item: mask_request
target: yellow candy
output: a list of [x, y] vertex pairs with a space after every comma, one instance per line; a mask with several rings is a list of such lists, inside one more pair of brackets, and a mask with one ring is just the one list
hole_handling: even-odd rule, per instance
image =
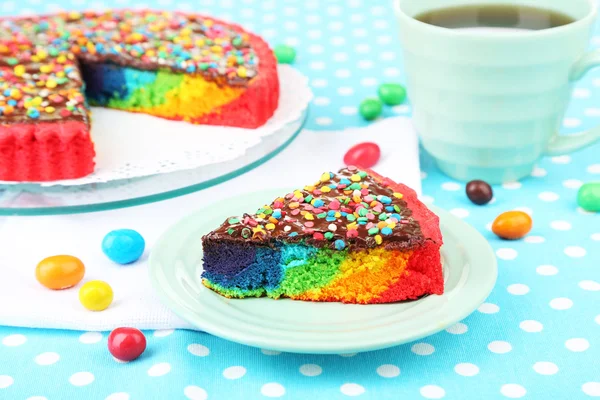
[[324, 186], [320, 188], [320, 191], [323, 193], [327, 193], [331, 191], [331, 188], [327, 186]]
[[314, 220], [314, 218], [312, 214], [308, 213], [307, 212], [304, 216], [305, 219], [308, 220]]
[[104, 281], [97, 280], [95, 281], [91, 281], [84, 284], [79, 291], [79, 299], [82, 305], [87, 309], [91, 311], [102, 311], [109, 307], [113, 300], [114, 295], [111, 287]]
[[351, 181], [355, 182], [359, 182], [361, 179], [361, 177], [357, 174], [353, 174], [350, 179], [351, 179]]
[[26, 71], [25, 67], [22, 65], [18, 65], [14, 67], [14, 74], [17, 76], [22, 76]]
[[51, 106], [49, 106], [44, 109], [46, 113], [50, 113], [49, 114], [54, 112], [55, 110], [55, 108]]
[[241, 66], [239, 68], [238, 66], [237, 72], [238, 76], [243, 78], [247, 76], [247, 71], [245, 67]]
[[326, 172], [325, 172], [321, 175], [320, 180], [322, 182], [326, 182], [330, 180], [330, 174]]
[[40, 72], [44, 73], [48, 73], [52, 71], [53, 67], [50, 65], [43, 65], [39, 67], [40, 71]]
[[403, 198], [403, 194], [396, 192], [392, 194], [394, 195], [393, 196], [396, 198], [402, 199]]
[[275, 225], [272, 223], [270, 223], [266, 225], [266, 229], [269, 230], [273, 230], [275, 229]]
[[376, 234], [375, 239], [376, 244], [380, 245], [382, 243], [382, 239], [381, 235], [377, 235]]
[[57, 62], [62, 64], [66, 62], [67, 60], [67, 58], [63, 55], [59, 56], [56, 60]]
[[57, 87], [57, 82], [53, 80], [48, 80], [46, 83], [46, 87], [49, 88], [53, 88]]

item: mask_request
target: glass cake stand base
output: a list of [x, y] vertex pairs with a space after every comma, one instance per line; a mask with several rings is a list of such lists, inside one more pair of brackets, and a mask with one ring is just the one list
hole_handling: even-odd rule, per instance
[[230, 161], [209, 165], [196, 169], [132, 179], [78, 186], [59, 186], [45, 187], [35, 184], [0, 185], [0, 216], [17, 215], [30, 216], [81, 213], [103, 211], [134, 206], [156, 202], [192, 193], [224, 182], [251, 170], [266, 162], [287, 147], [298, 135], [306, 121], [308, 110], [306, 110], [300, 118], [286, 125], [279, 131], [263, 139], [260, 144], [250, 149], [241, 157]]

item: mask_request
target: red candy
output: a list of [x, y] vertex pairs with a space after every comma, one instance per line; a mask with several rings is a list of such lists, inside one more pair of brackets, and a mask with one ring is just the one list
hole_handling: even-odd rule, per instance
[[143, 333], [139, 329], [125, 327], [113, 329], [108, 338], [108, 348], [111, 354], [117, 359], [123, 361], [131, 361], [139, 357], [146, 350], [146, 339]]
[[378, 161], [380, 157], [381, 153], [379, 146], [377, 144], [370, 142], [366, 142], [364, 143], [360, 143], [354, 146], [347, 151], [344, 157], [344, 163], [347, 165], [352, 165], [364, 168], [369, 168], [375, 165]]

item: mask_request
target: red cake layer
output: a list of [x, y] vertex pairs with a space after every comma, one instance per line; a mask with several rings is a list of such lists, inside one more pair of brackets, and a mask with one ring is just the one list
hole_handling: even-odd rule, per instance
[[414, 217], [419, 223], [426, 242], [422, 247], [415, 249], [408, 263], [405, 275], [395, 284], [389, 287], [374, 303], [382, 303], [393, 302], [399, 299], [415, 299], [427, 294], [443, 294], [444, 288], [444, 282], [441, 261], [440, 247], [443, 243], [441, 232], [439, 228], [439, 217], [432, 212], [418, 199], [415, 191], [405, 185], [396, 183], [370, 170], [366, 170], [372, 177], [381, 182], [385, 181], [395, 191], [403, 194], [403, 199], [412, 211]]
[[89, 134], [88, 127], [84, 122], [76, 121], [64, 121], [60, 122], [45, 122], [25, 124], [0, 125], [0, 180], [9, 181], [47, 181], [78, 178], [85, 176], [93, 172], [94, 166], [94, 148]]
[[[246, 90], [236, 99], [193, 121], [195, 123], [211, 125], [230, 126], [253, 129], [264, 125], [273, 114], [278, 106], [280, 91], [277, 69], [277, 61], [273, 52], [261, 37], [245, 32], [249, 36], [251, 45], [259, 59], [258, 74], [249, 84]], [[242, 28], [238, 25], [230, 24], [236, 31], [243, 32]]]

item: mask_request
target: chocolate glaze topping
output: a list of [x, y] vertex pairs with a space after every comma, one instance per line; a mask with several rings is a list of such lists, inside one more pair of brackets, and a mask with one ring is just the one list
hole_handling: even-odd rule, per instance
[[383, 245], [387, 249], [406, 249], [422, 243], [424, 239], [418, 221], [412, 218], [412, 213], [400, 194], [378, 182], [364, 172], [352, 167], [339, 170], [338, 174], [324, 173], [317, 183], [292, 192], [259, 209], [255, 214], [229, 218], [217, 229], [205, 236], [202, 240], [219, 241], [233, 241], [258, 243], [273, 247], [279, 242], [301, 242], [318, 247], [327, 247], [339, 250], [372, 248]]

